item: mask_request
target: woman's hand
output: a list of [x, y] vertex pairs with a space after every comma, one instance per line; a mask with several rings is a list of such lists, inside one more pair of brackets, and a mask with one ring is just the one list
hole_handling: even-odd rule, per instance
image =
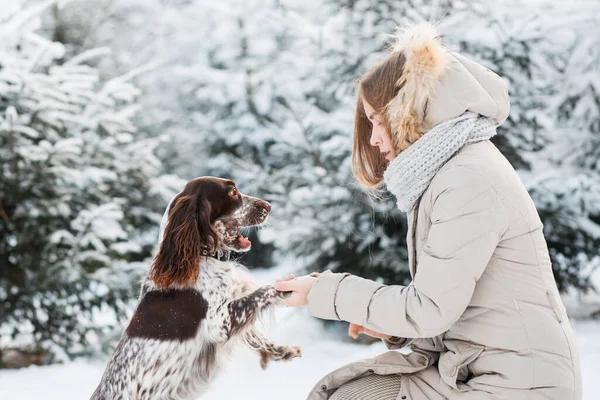
[[308, 275], [297, 278], [295, 278], [293, 274], [283, 280], [278, 279], [274, 286], [276, 290], [293, 293], [286, 299], [286, 305], [290, 307], [300, 307], [307, 304], [307, 296], [313, 285], [317, 279], [315, 276]]
[[369, 336], [381, 339], [389, 339], [393, 336], [376, 332], [359, 325], [351, 323], [350, 324], [348, 330], [348, 335], [354, 339], [357, 339], [359, 334], [362, 333], [369, 335]]

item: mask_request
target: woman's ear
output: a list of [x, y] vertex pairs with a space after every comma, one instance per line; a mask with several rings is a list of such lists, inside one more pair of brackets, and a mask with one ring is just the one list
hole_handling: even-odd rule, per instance
[[200, 194], [193, 195], [185, 194], [180, 194], [173, 202], [168, 214], [168, 220], [158, 254], [150, 268], [149, 277], [159, 289], [165, 289], [175, 285], [180, 286], [193, 285], [197, 279], [202, 252], [205, 248], [211, 255], [217, 245], [217, 236], [210, 222], [211, 204]]

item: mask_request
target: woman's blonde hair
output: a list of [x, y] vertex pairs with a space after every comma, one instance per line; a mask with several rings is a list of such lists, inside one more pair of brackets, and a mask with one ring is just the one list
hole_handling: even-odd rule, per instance
[[402, 75], [405, 62], [405, 57], [401, 52], [391, 53], [388, 58], [376, 65], [359, 79], [356, 89], [357, 96], [352, 159], [352, 171], [355, 178], [365, 187], [374, 188], [379, 187], [383, 180], [383, 174], [387, 165], [387, 161], [377, 148], [370, 145], [370, 138], [372, 130], [372, 124], [368, 118], [363, 106], [363, 99], [377, 112], [385, 128], [387, 134], [397, 154], [404, 149], [402, 145], [408, 138], [396, 138], [392, 136], [390, 121], [388, 119], [387, 107], [389, 103], [396, 95], [401, 87], [395, 86]]

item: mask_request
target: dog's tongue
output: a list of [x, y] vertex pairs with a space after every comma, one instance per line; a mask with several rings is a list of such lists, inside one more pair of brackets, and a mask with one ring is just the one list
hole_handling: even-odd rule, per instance
[[239, 236], [238, 238], [238, 242], [241, 248], [244, 249], [245, 249], [251, 246], [251, 242], [246, 238], [242, 236]]

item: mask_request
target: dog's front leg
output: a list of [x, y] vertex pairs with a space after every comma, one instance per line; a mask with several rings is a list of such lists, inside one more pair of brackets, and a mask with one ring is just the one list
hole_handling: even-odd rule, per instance
[[260, 287], [260, 288], [247, 295], [232, 301], [227, 304], [228, 320], [224, 322], [228, 329], [228, 337], [232, 336], [253, 324], [261, 311], [270, 306], [276, 304], [283, 304], [283, 301], [291, 294], [288, 292], [279, 292], [271, 285]]
[[278, 291], [272, 286], [263, 286], [244, 296], [231, 301], [224, 300], [218, 305], [208, 311], [206, 328], [208, 340], [213, 343], [224, 343], [234, 335], [253, 325], [261, 311], [274, 304], [282, 303], [291, 293]]
[[244, 333], [244, 337], [245, 343], [252, 349], [257, 351], [261, 358], [260, 364], [262, 369], [265, 369], [269, 361], [272, 360], [277, 361], [282, 360], [286, 361], [297, 357], [301, 357], [301, 348], [297, 346], [278, 345], [272, 342], [261, 333], [255, 329], [250, 329]]

